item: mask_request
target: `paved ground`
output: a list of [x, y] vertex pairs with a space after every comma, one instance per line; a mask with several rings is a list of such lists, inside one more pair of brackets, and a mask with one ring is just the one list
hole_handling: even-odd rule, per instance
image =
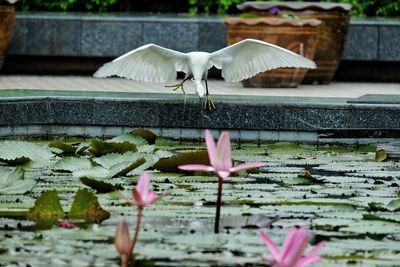
[[[159, 93], [181, 93], [180, 91], [174, 92], [169, 88], [165, 88], [163, 84], [157, 84], [138, 82], [117, 78], [98, 79], [87, 76], [43, 76], [21, 75], [0, 75], [0, 89], [32, 89], [55, 90], [94, 91], [126, 92]], [[214, 95], [249, 95], [272, 96], [328, 97], [351, 98], [356, 98], [368, 94], [381, 94], [400, 95], [400, 84], [382, 83], [351, 83], [335, 82], [328, 85], [301, 85], [297, 88], [281, 88], [277, 89], [271, 88], [246, 88], [242, 87], [241, 83], [226, 83], [221, 80], [209, 80], [210, 93]], [[187, 92], [193, 93], [195, 89], [190, 89], [190, 82], [186, 84]]]

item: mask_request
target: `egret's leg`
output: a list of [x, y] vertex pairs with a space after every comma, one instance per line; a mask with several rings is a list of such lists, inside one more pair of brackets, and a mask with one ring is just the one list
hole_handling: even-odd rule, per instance
[[179, 84], [169, 85], [165, 85], [165, 87], [173, 87], [174, 92], [175, 91], [180, 88], [185, 95], [186, 98], [186, 93], [183, 87], [183, 85], [186, 81], [192, 77], [192, 75], [187, 75], [182, 82], [178, 83]]
[[209, 94], [208, 87], [207, 79], [205, 79], [206, 91], [206, 98], [204, 104], [204, 108], [209, 110], [212, 111], [210, 110], [214, 110], [216, 109], [211, 97]]

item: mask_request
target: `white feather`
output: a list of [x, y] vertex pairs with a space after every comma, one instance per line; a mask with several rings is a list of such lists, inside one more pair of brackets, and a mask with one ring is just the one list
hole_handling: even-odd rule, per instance
[[94, 77], [107, 77], [116, 75], [117, 76], [139, 81], [152, 82], [168, 82], [176, 80], [176, 72], [179, 71], [189, 72], [188, 59], [186, 54], [159, 46], [154, 44], [148, 44], [131, 51], [104, 65], [94, 74]]
[[198, 52], [183, 53], [152, 44], [145, 45], [133, 50], [102, 66], [94, 75], [96, 77], [106, 77], [115, 75], [139, 81], [152, 82], [168, 82], [176, 80], [176, 71], [183, 71], [188, 75], [192, 75], [196, 86], [196, 92], [201, 97], [205, 94], [205, 90], [201, 82], [202, 78], [207, 78], [208, 69], [214, 66], [222, 70], [222, 77], [229, 82], [237, 82], [252, 77], [258, 73], [277, 68], [284, 67], [309, 68], [317, 68], [314, 62], [288, 50], [262, 41], [251, 39], [247, 39], [212, 53]]
[[275, 45], [261, 41], [252, 39], [247, 39], [217, 51], [211, 54], [210, 59], [216, 67], [222, 69], [222, 77], [229, 82], [237, 82], [252, 77], [258, 73], [277, 68], [284, 67], [307, 68], [317, 68], [314, 62], [293, 52]]

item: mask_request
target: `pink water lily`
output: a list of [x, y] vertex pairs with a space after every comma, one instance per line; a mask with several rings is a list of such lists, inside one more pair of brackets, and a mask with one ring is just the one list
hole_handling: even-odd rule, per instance
[[130, 258], [134, 250], [135, 245], [138, 239], [143, 211], [144, 207], [152, 204], [161, 198], [165, 196], [170, 194], [170, 192], [165, 192], [158, 196], [155, 192], [150, 189], [150, 175], [145, 172], [139, 178], [136, 186], [132, 190], [132, 199], [128, 199], [122, 196], [126, 201], [136, 206], [138, 210], [136, 223], [134, 235], [133, 240], [130, 240], [129, 235], [128, 225], [124, 219], [118, 222], [115, 239], [116, 248], [120, 255], [121, 259], [121, 267], [127, 267], [129, 263]]
[[150, 190], [149, 186], [150, 182], [150, 177], [148, 173], [144, 172], [140, 177], [137, 183], [136, 187], [133, 188], [132, 191], [133, 198], [131, 202], [135, 205], [139, 207], [142, 207], [153, 204], [158, 198], [155, 192], [151, 190]]
[[198, 171], [215, 172], [218, 176], [218, 186], [216, 206], [216, 211], [214, 229], [214, 233], [219, 233], [220, 212], [222, 200], [222, 185], [225, 178], [229, 177], [231, 173], [239, 172], [239, 170], [255, 168], [260, 167], [266, 164], [257, 162], [251, 163], [246, 163], [240, 164], [233, 166], [231, 155], [231, 146], [230, 137], [228, 132], [223, 132], [220, 137], [216, 145], [215, 142], [210, 131], [206, 129], [205, 136], [206, 144], [209, 158], [210, 166], [206, 165], [196, 164], [182, 165], [178, 167], [183, 170], [194, 171]]
[[166, 192], [159, 196], [153, 191], [150, 188], [150, 176], [148, 173], [144, 172], [139, 178], [136, 187], [135, 187], [131, 189], [132, 195], [132, 199], [128, 199], [124, 197], [123, 198], [128, 202], [132, 204], [137, 206], [139, 208], [144, 208], [144, 207], [152, 204], [158, 200], [166, 195], [170, 194], [170, 192]]
[[313, 264], [322, 260], [320, 256], [316, 255], [317, 251], [323, 246], [324, 246], [325, 242], [319, 242], [306, 256], [304, 253], [308, 245], [308, 230], [301, 228], [292, 228], [286, 237], [281, 250], [275, 244], [268, 235], [261, 231], [260, 232], [261, 237], [271, 254], [272, 258], [270, 258], [263, 256], [264, 261], [268, 264], [279, 267], [304, 267]]
[[265, 166], [265, 163], [256, 162], [239, 164], [234, 167], [232, 163], [231, 152], [231, 146], [230, 137], [228, 132], [223, 132], [220, 137], [216, 145], [215, 142], [210, 131], [206, 129], [205, 133], [205, 137], [207, 149], [211, 166], [198, 164], [192, 164], [179, 166], [180, 169], [184, 170], [193, 171], [197, 171], [216, 172], [220, 178], [224, 179], [230, 176], [231, 173], [234, 173], [244, 169], [250, 169]]

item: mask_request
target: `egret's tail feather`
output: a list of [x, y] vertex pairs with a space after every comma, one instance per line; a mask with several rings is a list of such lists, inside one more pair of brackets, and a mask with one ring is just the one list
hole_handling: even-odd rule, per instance
[[205, 93], [205, 89], [201, 83], [201, 81], [199, 81], [192, 79], [193, 83], [194, 82], [196, 86], [196, 91], [199, 96], [199, 97], [203, 97]]

